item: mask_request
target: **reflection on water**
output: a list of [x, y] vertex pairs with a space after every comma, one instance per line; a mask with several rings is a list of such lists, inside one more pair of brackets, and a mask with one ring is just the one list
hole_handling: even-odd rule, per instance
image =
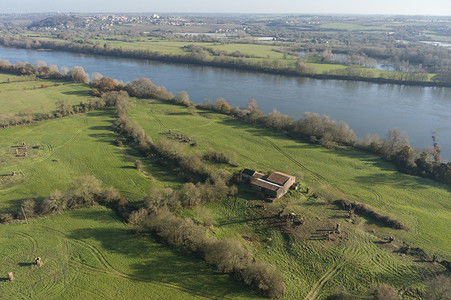
[[431, 137], [435, 129], [442, 148], [442, 154], [447, 159], [451, 159], [451, 88], [417, 87], [394, 85], [387, 85], [361, 82], [300, 78], [207, 67], [178, 64], [166, 64], [152, 61], [110, 58], [88, 55], [49, 51], [39, 51], [5, 48], [0, 47], [0, 59], [7, 59], [12, 62], [21, 61], [34, 63], [39, 59], [51, 64], [70, 67], [77, 65], [83, 66], [88, 73], [99, 72], [106, 76], [112, 77], [126, 82], [141, 77], [148, 77], [156, 84], [166, 86], [169, 91], [176, 92], [186, 89], [193, 101], [200, 102], [206, 98], [213, 100], [222, 96], [234, 106], [244, 106], [250, 98], [256, 98], [263, 112], [270, 112], [275, 109], [298, 119], [307, 111], [328, 114], [331, 118], [347, 122], [360, 137], [372, 131], [384, 136], [388, 129], [396, 127], [408, 132], [411, 143], [419, 148], [432, 145]]

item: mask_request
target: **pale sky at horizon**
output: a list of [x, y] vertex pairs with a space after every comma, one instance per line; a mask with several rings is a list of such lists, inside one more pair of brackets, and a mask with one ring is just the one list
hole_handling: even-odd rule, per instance
[[86, 0], [0, 0], [0, 13], [58, 12], [168, 12], [231, 13], [274, 13], [339, 14], [403, 14], [426, 15], [446, 15], [451, 16], [451, 0], [375, 0], [371, 1], [361, 0], [319, 0], [315, 1], [307, 0], [206, 0]]

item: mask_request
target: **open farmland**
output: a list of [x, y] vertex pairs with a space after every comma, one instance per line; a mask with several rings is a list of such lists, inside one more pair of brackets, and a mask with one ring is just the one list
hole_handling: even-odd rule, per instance
[[[156, 138], [163, 131], [172, 130], [183, 133], [194, 138], [204, 148], [210, 147], [227, 152], [236, 153], [236, 157], [241, 166], [265, 170], [280, 170], [289, 174], [302, 174], [308, 184], [324, 189], [337, 197], [348, 197], [370, 205], [385, 214], [391, 215], [407, 225], [410, 231], [397, 231], [393, 233], [412, 243], [438, 253], [450, 255], [451, 249], [447, 238], [451, 233], [447, 224], [451, 221], [449, 197], [450, 193], [449, 187], [426, 179], [400, 174], [391, 164], [386, 163], [372, 155], [350, 150], [342, 151], [330, 150], [290, 139], [221, 115], [203, 112], [196, 116], [187, 113], [185, 108], [158, 102], [136, 104], [132, 112], [133, 118], [139, 121], [149, 135]], [[383, 234], [388, 234], [387, 230], [377, 228]], [[369, 227], [376, 228], [374, 224]]]
[[[0, 245], [0, 261], [1, 265], [0, 290], [2, 299], [147, 299], [151, 298], [192, 299], [199, 299], [221, 297], [246, 298], [254, 296], [249, 291], [230, 280], [228, 276], [217, 273], [202, 261], [191, 257], [185, 257], [171, 250], [165, 246], [147, 237], [132, 235], [124, 224], [109, 210], [99, 207], [83, 209], [56, 216], [32, 220], [28, 222], [1, 226]], [[12, 283], [5, 282], [3, 273], [11, 271], [15, 273], [16, 280]], [[40, 269], [32, 265], [35, 256], [42, 256], [44, 265]]]
[[[291, 191], [273, 207], [244, 185], [239, 187], [238, 194], [218, 202], [179, 211], [178, 215], [205, 225], [209, 220], [208, 234], [217, 239], [236, 238], [259, 259], [275, 265], [281, 271], [287, 290], [285, 299], [317, 299], [335, 293], [337, 285], [356, 297], [362, 296], [373, 283], [387, 283], [404, 292], [414, 289], [425, 290], [424, 280], [443, 271], [443, 267], [395, 253], [402, 240], [448, 260], [451, 255], [449, 244], [449, 187], [428, 180], [398, 173], [392, 165], [366, 153], [348, 150], [330, 150], [290, 139], [285, 136], [241, 122], [230, 117], [202, 110], [190, 111], [186, 108], [153, 100], [134, 99], [129, 115], [140, 124], [155, 142], [170, 132], [182, 134], [195, 141], [195, 146], [182, 145], [183, 151], [204, 153], [210, 148], [233, 156], [234, 165], [220, 166], [235, 172], [245, 167], [266, 171], [276, 170], [295, 175], [300, 184], [319, 194], [319, 198], [312, 198], [301, 191]], [[177, 299], [198, 298], [259, 298], [252, 290], [215, 271], [214, 267], [195, 257], [181, 253], [148, 235], [136, 235], [110, 210], [97, 206], [0, 226], [0, 262], [2, 273], [15, 271], [15, 282], [0, 281], [0, 293], [10, 298], [42, 299], [165, 298]], [[185, 181], [178, 173], [161, 165], [156, 158], [144, 157], [128, 145], [117, 146], [118, 135], [113, 130], [114, 110], [108, 109], [0, 130], [0, 213], [17, 211], [17, 207], [27, 198], [39, 202], [56, 189], [65, 189], [73, 178], [91, 174], [107, 185], [117, 188], [126, 199], [138, 206], [151, 187], [178, 189]], [[329, 200], [347, 198], [367, 204], [382, 214], [389, 215], [407, 226], [408, 230], [389, 229], [357, 215], [350, 223], [344, 211], [339, 210]], [[272, 213], [279, 205], [303, 217], [306, 223], [289, 232]], [[342, 233], [331, 240], [324, 239], [324, 234], [338, 223], [342, 225]], [[73, 92], [81, 101], [89, 92], [87, 86], [75, 84]], [[28, 146], [28, 156], [18, 155], [14, 150], [24, 143]], [[36, 256], [43, 257], [44, 267], [36, 268], [31, 263]], [[134, 164], [137, 159], [143, 160], [143, 171], [137, 170]], [[384, 243], [385, 236], [395, 236], [395, 243]], [[268, 206], [264, 211], [255, 207], [263, 204]], [[44, 88], [35, 90], [42, 93], [49, 91]]]
[[56, 103], [61, 100], [73, 104], [77, 104], [82, 100], [86, 99], [89, 95], [89, 89], [81, 84], [73, 83], [69, 83], [61, 81], [37, 79], [33, 77], [26, 77], [7, 74], [0, 74], [0, 105], [2, 108], [0, 114], [16, 114], [24, 112], [30, 112], [35, 113], [52, 111], [56, 109]]

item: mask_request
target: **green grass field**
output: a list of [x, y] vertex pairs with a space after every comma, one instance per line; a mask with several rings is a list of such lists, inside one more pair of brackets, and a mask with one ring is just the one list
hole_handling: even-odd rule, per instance
[[[219, 150], [237, 153], [237, 159], [240, 165], [264, 170], [277, 169], [288, 173], [303, 174], [307, 183], [318, 186], [327, 185], [331, 190], [370, 205], [385, 214], [391, 215], [405, 223], [409, 228], [409, 232], [397, 231], [397, 235], [408, 241], [435, 252], [450, 256], [451, 250], [447, 237], [451, 234], [450, 228], [446, 225], [451, 221], [450, 208], [450, 187], [429, 180], [402, 174], [396, 171], [392, 165], [384, 162], [372, 155], [355, 151], [342, 151], [330, 150], [305, 143], [294, 141], [269, 131], [251, 126], [221, 115], [207, 113], [197, 116], [192, 116], [182, 107], [160, 103], [144, 104], [135, 105], [132, 115], [144, 128], [151, 137], [157, 138], [162, 130], [174, 130], [192, 136], [203, 148], [211, 147]], [[387, 230], [377, 229], [383, 232]]]
[[[151, 37], [132, 38], [124, 35], [104, 35], [103, 37], [91, 38], [86, 38], [87, 41], [97, 44], [102, 47], [105, 45], [113, 49], [148, 50], [169, 55], [190, 55], [182, 48], [188, 45], [196, 45], [206, 47], [215, 50], [220, 50], [225, 52], [227, 57], [244, 61], [248, 65], [259, 67], [268, 67], [285, 70], [296, 70], [296, 62], [300, 56], [280, 52], [283, 48], [294, 45], [288, 42], [276, 45], [272, 42], [261, 42], [257, 44], [249, 43], [226, 43], [198, 42], [175, 40]], [[319, 25], [324, 30], [329, 29], [333, 30], [366, 31], [364, 30], [379, 31], [387, 31], [391, 28], [382, 26], [361, 25], [349, 23], [331, 23]], [[334, 71], [346, 68], [348, 65], [336, 63], [324, 63], [315, 59], [308, 59], [306, 64], [312, 74], [329, 74]], [[25, 36], [44, 41], [48, 40], [64, 42], [65, 41], [52, 36], [38, 32], [27, 32]], [[374, 78], [379, 78], [382, 73], [391, 73], [395, 71], [383, 71], [373, 68], [363, 68], [361, 69], [373, 71]], [[237, 50], [244, 55], [250, 57], [241, 57], [237, 58], [230, 55]], [[211, 55], [207, 55], [204, 59], [208, 62], [212, 61], [218, 57]], [[436, 74], [429, 74], [428, 81], [432, 81], [432, 77]]]
[[[155, 141], [170, 129], [191, 136], [197, 143], [197, 147], [186, 146], [185, 150], [203, 152], [209, 148], [233, 154], [239, 167], [222, 166], [234, 171], [244, 167], [254, 168], [262, 171], [277, 170], [296, 175], [298, 181], [323, 194], [349, 198], [369, 205], [378, 211], [403, 222], [409, 230], [388, 229], [361, 217], [355, 217], [353, 222], [346, 222], [345, 214], [324, 198], [313, 200], [297, 190], [291, 192], [279, 202], [306, 220], [305, 224], [289, 234], [261, 218], [262, 212], [253, 207], [262, 200], [245, 186], [240, 187], [238, 196], [205, 206], [181, 211], [180, 215], [200, 221], [210, 218], [212, 222], [209, 232], [217, 239], [232, 237], [238, 239], [260, 259], [273, 264], [282, 272], [287, 290], [286, 299], [323, 299], [341, 287], [357, 297], [363, 295], [372, 284], [386, 282], [398, 289], [415, 288], [423, 290], [425, 278], [444, 271], [442, 267], [397, 254], [394, 247], [403, 241], [449, 260], [451, 248], [448, 242], [450, 215], [450, 188], [432, 181], [398, 173], [393, 166], [369, 154], [347, 150], [330, 150], [290, 139], [270, 131], [248, 125], [223, 115], [201, 111], [194, 115], [188, 113], [187, 108], [150, 100], [134, 100], [130, 114]], [[252, 290], [216, 271], [197, 258], [180, 254], [148, 236], [137, 236], [109, 210], [101, 207], [94, 207], [0, 226], [0, 298], [15, 299], [124, 299], [259, 298]], [[19, 204], [26, 199], [41, 200], [55, 189], [65, 189], [75, 176], [94, 175], [106, 185], [116, 187], [129, 201], [140, 202], [151, 186], [178, 188], [185, 181], [152, 158], [143, 158], [129, 146], [117, 147], [114, 142], [118, 136], [112, 131], [113, 111], [105, 110], [0, 130], [0, 213], [16, 211]], [[341, 223], [343, 234], [330, 241], [320, 238], [323, 231], [331, 229], [337, 223]], [[24, 142], [29, 145], [28, 156], [15, 155], [15, 148]], [[72, 95], [82, 98], [88, 87], [73, 85]], [[44, 266], [39, 269], [30, 265], [35, 255], [43, 258]], [[49, 88], [33, 90], [44, 104]], [[138, 171], [133, 165], [137, 158], [143, 160], [145, 173]], [[11, 283], [3, 280], [8, 272], [14, 272], [17, 280]], [[395, 246], [381, 243], [389, 235], [395, 237]], [[4, 94], [0, 92], [0, 102], [6, 100]], [[29, 81], [28, 87], [37, 83]]]
[[[390, 235], [446, 257], [451, 253], [447, 237], [450, 233], [447, 225], [450, 221], [449, 206], [449, 188], [431, 181], [400, 174], [390, 165], [371, 155], [353, 151], [338, 152], [294, 141], [239, 122], [225, 116], [202, 112], [196, 116], [188, 114], [185, 108], [154, 101], [136, 104], [130, 115], [155, 139], [163, 132], [170, 130], [183, 133], [195, 139], [199, 145], [197, 151], [212, 148], [223, 152], [236, 153], [236, 159], [241, 167], [249, 167], [261, 170], [280, 170], [291, 174], [304, 175], [304, 182], [351, 198], [370, 205], [379, 211], [402, 221], [409, 227], [408, 231], [386, 229], [361, 218], [354, 226], [344, 223], [347, 233], [346, 239], [329, 243], [313, 239], [318, 231], [333, 227], [335, 222], [343, 223], [343, 213], [338, 213], [334, 206], [322, 201], [314, 202], [297, 192], [283, 200], [290, 210], [305, 217], [307, 226], [294, 238], [264, 224], [254, 221], [249, 217], [250, 203], [258, 200], [258, 196], [244, 192], [234, 201], [209, 206], [214, 224], [217, 228], [217, 235], [238, 237], [255, 250], [258, 256], [277, 265], [284, 274], [290, 298], [297, 299], [311, 294], [324, 295], [333, 291], [334, 287], [340, 286], [357, 295], [362, 293], [373, 282], [388, 282], [399, 288], [410, 286], [421, 286], [421, 278], [433, 271], [427, 264], [415, 263], [411, 260], [394, 254], [392, 249], [388, 249], [378, 244], [385, 236]], [[266, 237], [273, 240], [269, 243], [265, 242]], [[322, 276], [329, 277], [324, 284]], [[318, 281], [320, 287], [312, 289]]]
[[[102, 207], [95, 207], [70, 212], [61, 215], [31, 220], [30, 222], [1, 226], [0, 245], [0, 294], [2, 299], [192, 299], [224, 297], [243, 298], [256, 297], [249, 290], [232, 281], [228, 276], [217, 273], [199, 259], [183, 256], [146, 236], [138, 237], [128, 232], [128, 228], [115, 217], [114, 213]], [[40, 256], [44, 264], [40, 269], [30, 264], [36, 256]], [[7, 272], [15, 272], [15, 282], [4, 281]]]
[[[16, 114], [22, 112], [45, 112], [52, 111], [56, 109], [55, 103], [60, 100], [67, 100], [73, 104], [78, 104], [81, 100], [86, 99], [89, 95], [89, 88], [80, 84], [72, 83], [62, 85], [64, 82], [49, 80], [37, 80], [33, 78], [6, 74], [0, 75], [0, 100], [1, 114]], [[60, 86], [50, 86], [55, 84], [60, 84]], [[8, 78], [11, 82], [8, 83]], [[44, 88], [41, 86], [47, 86]]]

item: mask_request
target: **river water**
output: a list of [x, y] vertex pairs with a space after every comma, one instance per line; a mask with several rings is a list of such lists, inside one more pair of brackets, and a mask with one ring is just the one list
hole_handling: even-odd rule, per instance
[[183, 90], [188, 92], [192, 101], [198, 103], [205, 99], [214, 100], [219, 97], [224, 97], [231, 105], [243, 107], [252, 97], [258, 100], [260, 110], [270, 112], [276, 109], [295, 118], [301, 117], [304, 112], [315, 112], [328, 115], [333, 119], [346, 121], [360, 138], [367, 133], [377, 133], [384, 136], [388, 129], [397, 127], [408, 133], [411, 144], [415, 147], [427, 147], [432, 145], [431, 135], [436, 134], [441, 146], [443, 159], [451, 160], [451, 88], [418, 87], [335, 80], [322, 80], [238, 71], [218, 68], [178, 64], [168, 64], [143, 60], [124, 59], [51, 51], [28, 50], [0, 47], [0, 59], [6, 59], [13, 63], [17, 61], [34, 63], [39, 60], [62, 67], [82, 66], [88, 73], [99, 72], [104, 75], [127, 82], [140, 77], [149, 77], [155, 84], [165, 86], [169, 91], [176, 92]]

